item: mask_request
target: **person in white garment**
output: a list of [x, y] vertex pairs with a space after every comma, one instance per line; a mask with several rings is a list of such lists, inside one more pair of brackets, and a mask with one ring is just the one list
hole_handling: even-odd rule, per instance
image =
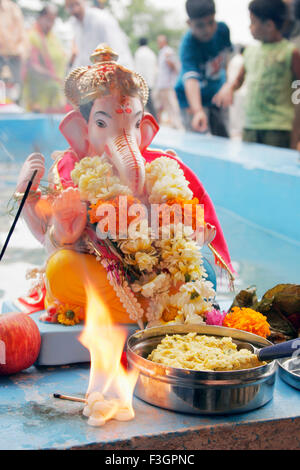
[[[236, 140], [242, 140], [242, 133], [244, 125], [245, 117], [244, 111], [245, 107], [245, 102], [247, 94], [247, 85], [245, 82], [240, 89], [236, 92], [234, 96], [233, 103], [229, 109], [229, 129], [230, 137]], [[228, 81], [231, 83], [236, 79], [238, 72], [244, 64], [244, 59], [243, 54], [245, 47], [239, 44], [235, 46], [234, 56], [228, 61], [227, 73]]]
[[157, 38], [157, 43], [159, 48], [158, 63], [158, 73], [155, 88], [155, 100], [160, 123], [164, 122], [164, 115], [167, 115], [167, 123], [172, 127], [178, 129], [183, 129], [183, 125], [182, 125], [179, 106], [174, 88], [179, 69], [179, 63], [174, 50], [168, 45], [168, 41], [165, 35], [159, 35]]
[[156, 78], [157, 74], [157, 59], [156, 55], [152, 49], [148, 45], [148, 39], [144, 37], [139, 39], [139, 46], [135, 53], [134, 60], [134, 67], [135, 71], [141, 74], [145, 79], [148, 85], [149, 89], [149, 97], [147, 105], [147, 110], [156, 118], [157, 118], [152, 96]]
[[100, 43], [106, 43], [119, 54], [119, 63], [131, 69], [133, 66], [133, 58], [128, 45], [128, 39], [111, 13], [105, 9], [103, 4], [99, 2], [99, 7], [89, 7], [84, 0], [65, 0], [65, 5], [66, 9], [71, 16], [71, 21], [73, 32], [73, 48], [72, 55], [69, 66], [74, 67], [86, 66], [90, 64], [90, 55]]

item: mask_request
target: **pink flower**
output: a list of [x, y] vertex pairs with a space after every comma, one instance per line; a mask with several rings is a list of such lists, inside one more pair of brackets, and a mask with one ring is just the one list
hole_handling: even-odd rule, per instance
[[225, 318], [227, 314], [228, 313], [224, 311], [222, 312], [218, 310], [214, 309], [213, 310], [207, 313], [206, 316], [206, 323], [207, 325], [222, 326], [223, 324], [224, 318]]

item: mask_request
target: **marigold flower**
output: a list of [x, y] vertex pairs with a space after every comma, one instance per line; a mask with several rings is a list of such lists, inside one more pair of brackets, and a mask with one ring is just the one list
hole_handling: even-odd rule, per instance
[[58, 307], [57, 311], [58, 313], [57, 317], [57, 321], [62, 324], [69, 326], [72, 326], [79, 323], [84, 318], [81, 307], [74, 305], [66, 304], [62, 304]]
[[[98, 216], [97, 213], [98, 208], [102, 205], [111, 205], [115, 209], [116, 221], [116, 233], [119, 234], [120, 207], [122, 211], [124, 210], [121, 203], [120, 205], [120, 197], [127, 198], [127, 218], [126, 217], [127, 229], [130, 224], [136, 217], [136, 215], [130, 216], [128, 214], [130, 207], [134, 204], [141, 204], [140, 200], [130, 195], [126, 196], [127, 195], [122, 195], [106, 201], [102, 200], [97, 201], [95, 204], [91, 204], [88, 212], [90, 221], [92, 224], [97, 223], [102, 219], [102, 216]], [[106, 230], [109, 228], [106, 226]]]
[[261, 336], [265, 338], [270, 335], [270, 326], [267, 321], [267, 317], [256, 311], [252, 309], [248, 308], [244, 308], [234, 307], [225, 317], [223, 325], [227, 327], [233, 328], [246, 331]]
[[[172, 224], [176, 222], [182, 223], [186, 226], [192, 227], [194, 232], [197, 228], [197, 227], [204, 226], [204, 210], [200, 207], [198, 198], [194, 198], [190, 200], [183, 199], [178, 197], [178, 198], [167, 201], [165, 205], [172, 207], [172, 209], [170, 212], [170, 223]], [[164, 212], [168, 212], [166, 208], [160, 211], [160, 215], [159, 220], [161, 226], [164, 219]], [[168, 216], [168, 213], [165, 214]]]

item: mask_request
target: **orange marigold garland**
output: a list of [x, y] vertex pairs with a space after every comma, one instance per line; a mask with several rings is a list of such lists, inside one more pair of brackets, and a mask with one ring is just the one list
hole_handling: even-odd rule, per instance
[[[198, 226], [204, 226], [204, 210], [199, 210], [199, 201], [196, 197], [191, 200], [187, 200], [180, 198], [175, 198], [177, 199], [168, 200], [165, 205], [172, 207], [172, 211], [170, 214], [170, 224], [174, 223], [174, 218], [176, 222], [184, 223], [185, 226], [190, 226], [195, 231]], [[162, 225], [164, 210], [162, 209], [160, 213], [159, 222], [160, 220], [160, 226]], [[165, 214], [168, 216], [168, 213]]]
[[247, 331], [254, 334], [261, 336], [265, 338], [270, 335], [270, 326], [265, 316], [258, 312], [249, 308], [245, 308], [233, 307], [231, 311], [227, 314], [224, 320], [223, 325], [224, 326], [241, 330]]
[[[103, 216], [98, 217], [97, 212], [98, 208], [102, 205], [110, 205], [115, 208], [117, 233], [118, 235], [119, 225], [119, 217], [120, 201], [120, 197], [127, 199], [127, 228], [136, 217], [136, 215], [130, 216], [128, 214], [129, 208], [134, 204], [141, 204], [140, 200], [132, 196], [128, 196], [122, 195], [109, 200], [100, 200], [95, 204], [91, 204], [88, 211], [89, 219], [92, 224], [98, 223], [103, 217]], [[106, 230], [109, 228], [106, 226]]]

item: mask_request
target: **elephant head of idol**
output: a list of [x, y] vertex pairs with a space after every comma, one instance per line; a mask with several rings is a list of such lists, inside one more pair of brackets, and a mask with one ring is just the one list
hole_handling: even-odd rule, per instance
[[89, 156], [106, 156], [118, 173], [123, 184], [128, 185], [134, 194], [138, 195], [142, 193], [145, 181], [145, 167], [142, 152], [151, 143], [159, 128], [153, 116], [143, 111], [148, 99], [148, 87], [142, 76], [125, 68], [117, 63], [117, 54], [105, 45], [100, 45], [91, 56], [92, 65], [78, 68], [72, 71], [66, 79], [65, 86], [65, 95], [74, 108], [63, 120], [60, 125], [60, 130], [80, 159]]

